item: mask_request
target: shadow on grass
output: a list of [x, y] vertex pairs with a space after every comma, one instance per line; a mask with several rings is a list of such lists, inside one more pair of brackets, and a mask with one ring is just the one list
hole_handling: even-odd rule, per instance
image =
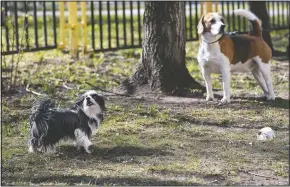
[[66, 146], [61, 146], [59, 152], [64, 155], [66, 156], [60, 158], [67, 159], [67, 157], [71, 159], [83, 159], [83, 158], [95, 160], [95, 159], [100, 160], [100, 159], [104, 159], [112, 161], [117, 161], [116, 157], [124, 156], [125, 155], [130, 157], [137, 156], [151, 156], [166, 155], [170, 154], [164, 151], [164, 150], [153, 148], [136, 147], [132, 146], [125, 146], [127, 145], [122, 146], [118, 146], [110, 148], [98, 147], [98, 145], [94, 145], [93, 152], [90, 154], [85, 153], [83, 150], [77, 151], [76, 147], [72, 146]]
[[[194, 118], [190, 117], [192, 116], [181, 115], [177, 115], [173, 117], [176, 119], [177, 119], [182, 122], [189, 122], [192, 124], [204, 126], [222, 127], [223, 128], [234, 128], [251, 129], [260, 129], [264, 127], [264, 125], [263, 124], [252, 126], [247, 125], [245, 126], [240, 126], [235, 124], [228, 120], [226, 120], [219, 122], [214, 122], [204, 121]], [[272, 129], [277, 130], [284, 131], [287, 130], [288, 132], [288, 128], [280, 128], [276, 127]]]
[[[275, 101], [266, 101], [265, 98], [257, 97], [232, 97], [235, 99], [246, 99], [251, 101], [255, 100], [253, 101], [263, 101], [262, 104], [262, 105], [267, 106], [275, 107], [276, 108], [289, 109], [289, 100], [287, 99], [285, 99], [278, 97], [275, 98]], [[235, 102], [234, 100], [232, 103]]]
[[145, 186], [164, 186], [166, 185], [171, 186], [194, 185], [201, 185], [197, 183], [188, 182], [188, 183], [176, 181], [174, 180], [158, 180], [155, 178], [150, 178], [128, 177], [98, 177], [82, 175], [80, 176], [75, 176], [53, 175], [49, 175], [51, 176], [29, 177], [9, 176], [1, 182], [1, 185], [11, 185], [12, 182], [17, 182], [15, 181], [21, 180], [22, 183], [37, 183], [35, 184], [44, 183], [64, 183], [70, 185], [82, 184], [99, 185], [103, 186], [106, 185], [127, 185], [136, 186], [140, 185]]

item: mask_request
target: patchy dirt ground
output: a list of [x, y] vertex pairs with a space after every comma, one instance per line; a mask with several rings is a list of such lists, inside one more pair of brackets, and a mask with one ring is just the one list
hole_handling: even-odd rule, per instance
[[[93, 136], [94, 152], [89, 155], [78, 151], [73, 147], [72, 142], [62, 142], [58, 144], [58, 154], [42, 154], [38, 153], [28, 154], [27, 150], [28, 128], [27, 124], [31, 103], [37, 99], [36, 95], [26, 92], [24, 88], [29, 83], [31, 89], [40, 93], [47, 94], [55, 99], [58, 105], [64, 107], [73, 102], [79, 93], [91, 88], [83, 81], [88, 81], [95, 85], [109, 89], [117, 85], [132, 72], [140, 51], [130, 50], [114, 53], [106, 53], [74, 61], [56, 51], [39, 53], [32, 56], [26, 55], [20, 66], [19, 88], [15, 94], [2, 92], [2, 185], [79, 185], [83, 184], [112, 185], [259, 185], [289, 185], [289, 65], [288, 61], [273, 61], [272, 76], [275, 91], [277, 98], [275, 102], [267, 102], [256, 97], [262, 92], [251, 74], [234, 74], [232, 80], [233, 99], [231, 104], [219, 107], [216, 102], [206, 102], [203, 94], [198, 94], [193, 98], [166, 96], [159, 96], [152, 94], [145, 94], [134, 97], [122, 97], [103, 93], [107, 98], [108, 113], [102, 126]], [[187, 67], [195, 79], [203, 83], [197, 61], [188, 54], [196, 52], [197, 43], [187, 44]], [[271, 141], [261, 142], [256, 140], [256, 134], [261, 127], [271, 126], [277, 134], [277, 138]], [[220, 76], [216, 75], [213, 82], [217, 97], [221, 94]], [[74, 89], [69, 89], [65, 85]]]

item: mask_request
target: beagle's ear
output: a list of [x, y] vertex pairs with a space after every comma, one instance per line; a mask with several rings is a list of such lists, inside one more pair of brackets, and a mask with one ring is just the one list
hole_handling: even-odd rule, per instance
[[203, 20], [205, 15], [203, 15], [200, 20], [197, 26], [198, 32], [199, 35], [203, 33], [204, 31], [204, 20]]

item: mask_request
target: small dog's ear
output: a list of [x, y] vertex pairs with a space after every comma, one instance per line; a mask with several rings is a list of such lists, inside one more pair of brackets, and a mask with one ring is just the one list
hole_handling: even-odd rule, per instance
[[79, 107], [83, 105], [82, 104], [84, 100], [84, 96], [82, 96], [74, 103], [79, 106]]
[[103, 95], [98, 95], [104, 100], [108, 100], [108, 98]]
[[203, 15], [200, 20], [197, 27], [198, 31], [198, 34], [202, 34], [204, 31], [204, 20], [203, 20], [205, 15]]

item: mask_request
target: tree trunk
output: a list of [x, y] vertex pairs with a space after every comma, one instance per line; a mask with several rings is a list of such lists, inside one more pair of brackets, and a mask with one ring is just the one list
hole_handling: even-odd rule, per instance
[[123, 84], [131, 93], [134, 88], [140, 87], [146, 85], [150, 91], [165, 93], [170, 93], [189, 87], [199, 89], [204, 88], [191, 77], [185, 65], [185, 9], [184, 2], [166, 2], [158, 1], [160, 2], [149, 1], [145, 3], [145, 8], [143, 24], [144, 30], [143, 48], [141, 58], [136, 70], [130, 79], [123, 82]]
[[271, 38], [269, 28], [270, 30], [270, 19], [267, 10], [266, 6], [266, 2], [264, 1], [249, 1], [248, 4], [249, 2], [250, 11], [252, 11], [260, 20], [261, 18], [262, 24], [262, 30], [263, 28], [262, 34], [263, 38], [265, 41], [269, 46], [272, 50], [273, 53], [273, 47]]

